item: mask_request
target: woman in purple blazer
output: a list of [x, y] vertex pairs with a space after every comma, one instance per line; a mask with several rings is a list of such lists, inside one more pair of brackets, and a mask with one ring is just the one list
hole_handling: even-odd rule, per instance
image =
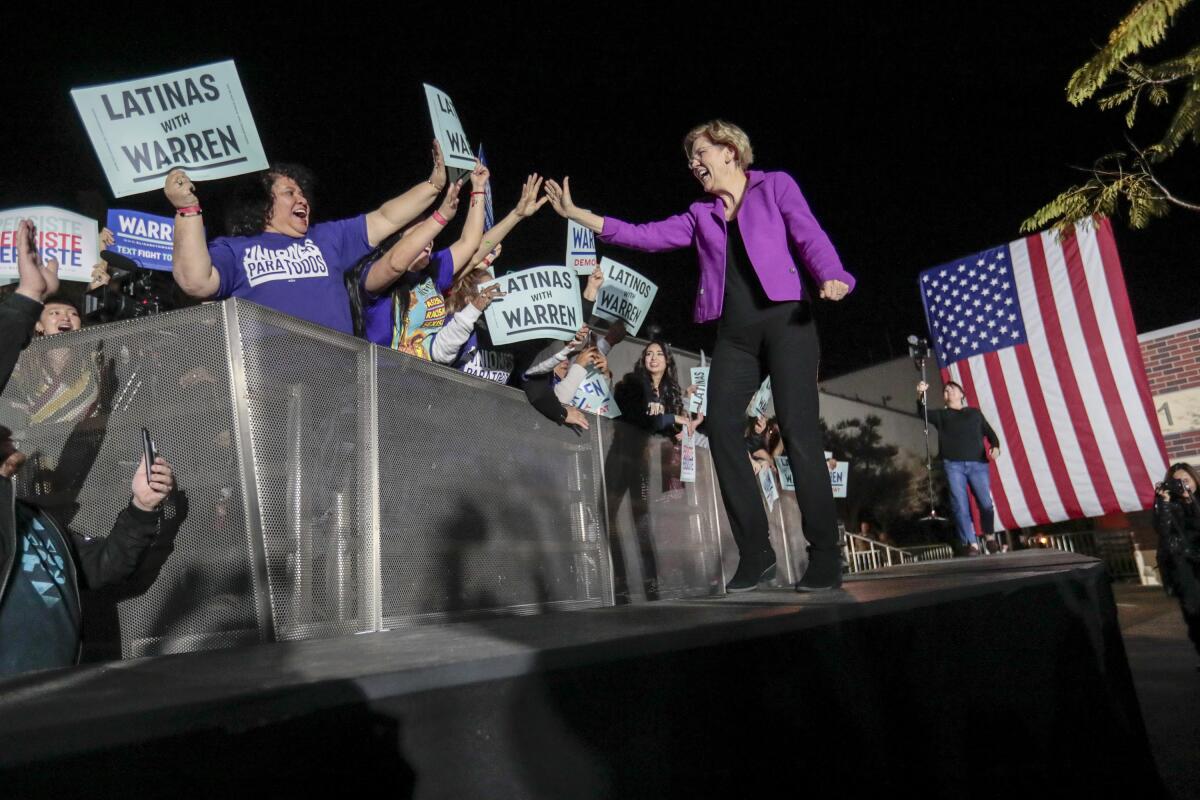
[[695, 246], [701, 271], [694, 315], [696, 323], [720, 320], [709, 385], [707, 427], [722, 493], [740, 555], [739, 567], [726, 590], [749, 591], [776, 575], [776, 556], [768, 539], [768, 522], [742, 436], [746, 407], [764, 377], [770, 374], [776, 411], [796, 483], [796, 492], [809, 545], [809, 565], [796, 590], [817, 591], [841, 587], [841, 565], [836, 516], [820, 432], [817, 382], [819, 346], [810, 305], [797, 265], [802, 265], [817, 283], [820, 298], [838, 301], [853, 289], [856, 280], [844, 269], [830, 241], [813, 216], [795, 181], [787, 173], [751, 171], [753, 152], [747, 135], [737, 126], [717, 120], [694, 128], [683, 140], [689, 168], [710, 198], [695, 201], [686, 212], [658, 222], [635, 225], [579, 208], [572, 201], [568, 179], [546, 182], [546, 193], [556, 212], [594, 231], [602, 242], [652, 252]]

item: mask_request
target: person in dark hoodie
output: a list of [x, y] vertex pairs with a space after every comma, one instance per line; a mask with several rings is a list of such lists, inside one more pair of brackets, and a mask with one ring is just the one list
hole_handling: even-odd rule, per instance
[[[10, 430], [0, 427], [0, 660], [0, 676], [73, 665], [78, 659], [81, 643], [80, 585], [92, 588], [119, 583], [131, 577], [162, 525], [161, 504], [174, 489], [173, 469], [162, 457], [149, 466], [142, 460], [133, 477], [130, 503], [118, 516], [108, 537], [91, 539], [69, 531], [39, 508], [16, 498], [12, 479], [26, 458], [13, 444]], [[40, 262], [35, 227], [30, 220], [21, 220], [16, 236], [19, 282], [16, 292], [0, 305], [0, 391], [6, 385], [40, 318], [43, 300], [58, 290], [57, 261]]]

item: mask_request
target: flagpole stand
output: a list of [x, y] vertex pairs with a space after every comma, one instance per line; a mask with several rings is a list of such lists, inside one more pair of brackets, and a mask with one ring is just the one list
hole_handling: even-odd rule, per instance
[[[922, 402], [926, 459], [929, 512], [926, 516], [920, 517], [921, 521], [932, 521], [945, 522], [945, 518], [937, 514], [935, 504], [935, 496], [932, 477], [932, 462], [929, 429], [927, 390], [922, 392]], [[927, 372], [926, 365], [929, 352], [927, 341], [910, 335], [909, 340], [909, 353], [921, 375], [921, 382], [927, 386]]]

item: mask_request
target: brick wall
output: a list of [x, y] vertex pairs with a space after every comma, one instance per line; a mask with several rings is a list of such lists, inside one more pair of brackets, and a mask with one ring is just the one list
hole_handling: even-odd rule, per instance
[[[1152, 395], [1156, 398], [1157, 407], [1159, 396], [1200, 388], [1200, 319], [1194, 322], [1140, 335], [1139, 343]], [[1182, 460], [1186, 457], [1200, 454], [1200, 429], [1163, 433], [1170, 461]]]

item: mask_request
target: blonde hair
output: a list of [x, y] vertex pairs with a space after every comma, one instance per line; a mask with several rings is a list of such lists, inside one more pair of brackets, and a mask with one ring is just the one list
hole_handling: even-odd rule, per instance
[[737, 125], [719, 119], [710, 121], [695, 127], [686, 135], [683, 144], [685, 154], [690, 161], [692, 157], [692, 146], [697, 138], [704, 136], [717, 145], [727, 146], [733, 150], [739, 166], [743, 169], [749, 168], [754, 162], [753, 150], [748, 135]]

